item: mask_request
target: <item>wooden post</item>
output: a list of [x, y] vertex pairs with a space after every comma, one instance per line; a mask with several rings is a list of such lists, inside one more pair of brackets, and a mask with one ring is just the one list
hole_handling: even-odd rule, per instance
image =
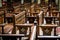
[[21, 0], [21, 4], [24, 4], [24, 0]]
[[40, 4], [40, 1], [42, 0], [37, 0], [37, 3]]
[[14, 26], [12, 33], [12, 34], [16, 34], [16, 30], [15, 23], [15, 15], [13, 15], [13, 28]]

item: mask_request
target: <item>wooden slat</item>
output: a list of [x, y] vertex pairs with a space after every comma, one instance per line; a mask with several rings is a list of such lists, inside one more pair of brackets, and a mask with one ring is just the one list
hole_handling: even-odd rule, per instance
[[17, 37], [22, 36], [26, 36], [23, 34], [0, 34], [0, 36], [15, 36], [13, 37], [17, 36], [15, 37], [19, 36]]
[[21, 26], [25, 27], [23, 26], [30, 27], [34, 25], [30, 24], [17, 24], [14, 26], [20, 26], [23, 27]]
[[38, 36], [38, 38], [60, 38], [60, 36]]

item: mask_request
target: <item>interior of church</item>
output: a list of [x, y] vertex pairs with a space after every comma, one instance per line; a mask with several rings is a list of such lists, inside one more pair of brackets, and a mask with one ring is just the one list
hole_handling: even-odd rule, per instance
[[60, 0], [0, 0], [0, 40], [60, 40]]

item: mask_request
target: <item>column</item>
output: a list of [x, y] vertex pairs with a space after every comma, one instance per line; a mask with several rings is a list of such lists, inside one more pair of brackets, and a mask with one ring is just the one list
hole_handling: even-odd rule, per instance
[[58, 0], [55, 0], [55, 1], [58, 6]]
[[24, 0], [21, 0], [21, 4], [24, 4]]
[[37, 0], [34, 0], [34, 3], [37, 3]]
[[56, 5], [59, 5], [57, 6], [60, 11], [59, 4], [60, 0], [55, 0]]
[[37, 3], [40, 4], [41, 0], [37, 0]]
[[48, 4], [48, 0], [44, 0], [46, 1], [44, 2]]
[[0, 7], [2, 7], [2, 0], [0, 0]]
[[34, 3], [34, 0], [31, 0], [32, 3]]
[[60, 0], [59, 1], [59, 12], [60, 10]]

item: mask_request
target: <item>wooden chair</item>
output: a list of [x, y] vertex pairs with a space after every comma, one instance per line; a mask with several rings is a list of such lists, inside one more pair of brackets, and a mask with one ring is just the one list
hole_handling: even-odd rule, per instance
[[[14, 24], [14, 28], [13, 29], [12, 34], [16, 34], [17, 29], [15, 28], [17, 27], [19, 31], [18, 35], [19, 34], [24, 35], [19, 38], [21, 40], [22, 37], [28, 37], [29, 40], [31, 34], [31, 30], [32, 32], [31, 27], [33, 27], [33, 25], [31, 24]], [[27, 34], [27, 31], [29, 27], [29, 34]]]
[[[56, 18], [59, 20], [58, 18], [59, 18], [59, 12], [57, 12], [55, 11], [55, 12], [52, 12], [52, 16], [45, 16], [43, 18], [46, 18], [47, 20], [46, 21], [49, 20], [49, 22], [47, 22], [47, 24], [44, 24], [43, 23], [40, 25], [40, 28], [39, 27], [37, 27], [37, 30], [38, 32], [37, 32], [37, 35], [38, 36], [37, 39], [39, 39], [40, 40], [41, 37], [41, 35], [43, 36], [42, 39], [44, 36], [51, 36], [51, 34], [55, 36], [56, 35], [56, 29], [59, 25], [55, 24], [55, 22], [53, 22], [53, 24], [52, 24], [52, 21], [54, 21], [53, 19]], [[52, 32], [54, 28], [54, 34], [52, 34]], [[53, 20], [51, 21], [51, 20]], [[56, 21], [56, 20], [55, 20]], [[42, 33], [42, 34], [41, 34]], [[38, 35], [39, 35], [39, 36]], [[48, 38], [48, 37], [47, 38]]]
[[[32, 32], [31, 27], [33, 27], [33, 25], [31, 24], [16, 24], [16, 26], [17, 26], [19, 30], [19, 34], [23, 34], [24, 36], [22, 37], [28, 37], [28, 40], [29, 40], [31, 33]], [[29, 29], [29, 30], [28, 31], [28, 29]]]
[[[21, 40], [22, 37], [28, 37], [29, 40], [31, 34], [31, 30], [32, 32], [31, 27], [33, 27], [33, 25], [31, 24], [17, 24], [15, 23], [15, 19], [14, 20], [14, 25], [13, 23], [14, 27], [12, 31], [12, 34], [16, 34], [16, 31], [19, 30], [19, 33], [18, 34], [24, 35], [20, 37], [20, 40]], [[29, 29], [29, 34], [27, 34], [27, 30]], [[14, 19], [15, 17], [15, 16], [14, 14]]]
[[[51, 16], [44, 16], [46, 23], [47, 24], [42, 24], [45, 26], [46, 25], [56, 25], [55, 21], [56, 21], [55, 19], [57, 18], [58, 21], [59, 15], [59, 13], [55, 11], [56, 12], [52, 12]], [[53, 26], [51, 27], [47, 26], [46, 27], [42, 27], [42, 31], [45, 32], [44, 30], [48, 31], [49, 30], [51, 36], [51, 33]], [[54, 29], [55, 31], [57, 30], [55, 29]], [[56, 28], [58, 25], [57, 23], [57, 25]], [[44, 32], [43, 34], [45, 34]], [[54, 20], [53, 21], [53, 19], [54, 19]], [[56, 26], [54, 26], [54, 27], [55, 27]], [[48, 27], [49, 27], [49, 28], [48, 29]], [[56, 33], [55, 34], [56, 36]], [[47, 35], [48, 35], [48, 34], [47, 33]]]

